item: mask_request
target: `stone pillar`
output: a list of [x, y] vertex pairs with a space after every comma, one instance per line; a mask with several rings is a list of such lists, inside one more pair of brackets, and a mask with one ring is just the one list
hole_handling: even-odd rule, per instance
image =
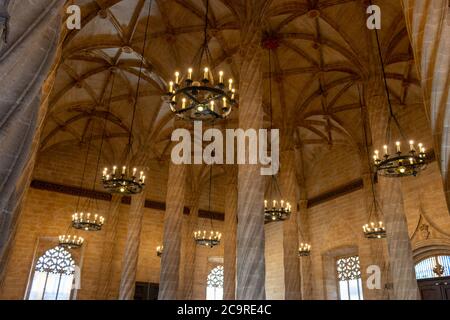
[[119, 291], [119, 300], [133, 300], [134, 298], [137, 269], [139, 254], [140, 239], [146, 194], [145, 191], [132, 197], [128, 220], [128, 225], [127, 236], [122, 264], [121, 279]]
[[236, 243], [237, 221], [237, 171], [233, 168], [229, 174], [228, 180], [227, 193], [225, 204], [225, 211], [224, 242], [224, 300], [235, 300], [236, 296]]
[[193, 298], [194, 276], [196, 260], [196, 250], [197, 246], [194, 240], [193, 235], [198, 228], [199, 197], [198, 196], [200, 193], [196, 191], [191, 192], [196, 195], [192, 201], [186, 227], [184, 228], [183, 245], [183, 251], [182, 262], [181, 266], [184, 266], [182, 281], [180, 281], [180, 288], [178, 296], [180, 300], [192, 300]]
[[[418, 299], [419, 295], [417, 283], [415, 277], [414, 264], [406, 217], [403, 204], [403, 200], [401, 186], [401, 178], [388, 178], [380, 176], [378, 180], [378, 192], [384, 216], [387, 235], [387, 243], [394, 290], [394, 299], [402, 300], [407, 299]], [[387, 99], [385, 94], [382, 89], [379, 79], [373, 79], [368, 85], [366, 99], [371, 127], [373, 146], [381, 149], [385, 143], [385, 135], [388, 119]]]
[[433, 0], [429, 1], [421, 0], [402, 0], [405, 19], [422, 88], [427, 113], [434, 140], [434, 150], [441, 170], [447, 203], [450, 209], [450, 176], [449, 172], [450, 160], [450, 148], [448, 142], [450, 138], [450, 97], [449, 93], [450, 73], [450, 17], [448, 0]]
[[183, 213], [185, 201], [186, 165], [175, 165], [171, 161], [169, 165], [168, 188], [166, 198], [166, 210], [164, 224], [164, 231], [163, 240], [164, 252], [161, 261], [160, 287], [159, 294], [159, 300], [173, 300], [177, 299], [177, 292], [179, 281], [180, 257], [182, 230]]
[[106, 300], [109, 298], [110, 288], [112, 277], [112, 267], [114, 256], [114, 251], [117, 240], [117, 227], [119, 219], [120, 207], [122, 199], [121, 195], [113, 195], [109, 207], [109, 212], [106, 218], [106, 227], [103, 246], [99, 277], [98, 285], [96, 295], [97, 300]]
[[[312, 268], [311, 264], [311, 256], [300, 257], [301, 290], [301, 294], [302, 300], [312, 300], [313, 298]], [[297, 215], [298, 215], [299, 227], [299, 242], [311, 244], [310, 233], [309, 228], [308, 205], [308, 201], [305, 199], [303, 199], [298, 201], [299, 209]], [[313, 251], [314, 247], [310, 250]]]
[[298, 252], [299, 238], [297, 218], [297, 204], [298, 185], [296, 177], [295, 158], [294, 150], [287, 150], [282, 152], [281, 157], [280, 176], [280, 185], [281, 193], [286, 202], [290, 203], [292, 207], [292, 212], [290, 218], [283, 222], [283, 240], [284, 262], [285, 296], [286, 300], [301, 300], [301, 285], [299, 259]]
[[[265, 245], [264, 228], [264, 191], [265, 179], [261, 174], [259, 165], [250, 164], [239, 164], [238, 169], [238, 200], [237, 211], [238, 215], [237, 238], [237, 280], [236, 299], [241, 300], [265, 300], [265, 264], [264, 249]], [[239, 128], [244, 130], [251, 129], [260, 130], [263, 126], [262, 89], [263, 82], [262, 71], [261, 33], [263, 14], [261, 1], [246, 1], [246, 11], [241, 23], [241, 63], [239, 93], [240, 106], [239, 111]], [[246, 154], [247, 163], [249, 158], [247, 147]]]
[[[0, 162], [0, 262], [0, 278], [3, 274], [3, 270], [13, 238], [19, 210], [17, 210], [19, 202], [23, 197], [23, 192], [27, 186], [16, 189], [19, 179], [30, 160], [30, 152], [33, 145], [37, 145], [36, 132], [41, 127], [44, 114], [41, 105], [41, 97], [49, 92], [43, 92], [42, 87], [55, 59], [60, 31], [61, 20], [60, 11], [64, 0], [18, 1], [0, 0], [0, 79], [9, 79], [0, 85], [0, 144], [2, 148], [2, 156]], [[23, 16], [22, 12], [30, 12], [26, 20]], [[6, 32], [9, 40], [5, 43]]]

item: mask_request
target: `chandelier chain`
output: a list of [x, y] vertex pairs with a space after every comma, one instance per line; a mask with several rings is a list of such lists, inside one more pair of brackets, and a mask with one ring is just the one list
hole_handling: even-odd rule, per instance
[[[375, 28], [375, 33], [379, 58], [381, 63], [381, 69], [383, 77], [383, 82], [386, 94], [388, 105], [389, 117], [388, 124], [388, 128], [386, 134], [389, 134], [388, 139], [388, 143], [390, 140], [390, 129], [391, 121], [392, 119], [394, 123], [398, 129], [401, 137], [405, 140], [406, 140], [405, 136], [399, 122], [394, 113], [391, 101], [390, 91], [388, 85], [386, 72], [385, 67], [381, 45], [379, 37], [378, 29]], [[371, 5], [372, 5], [372, 0], [369, 0]]]

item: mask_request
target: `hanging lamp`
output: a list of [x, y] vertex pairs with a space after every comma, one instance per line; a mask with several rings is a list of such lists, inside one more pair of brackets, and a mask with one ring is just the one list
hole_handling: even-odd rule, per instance
[[[133, 109], [131, 121], [131, 125], [129, 131], [128, 143], [125, 150], [124, 163], [122, 166], [114, 165], [111, 167], [106, 167], [103, 169], [102, 178], [103, 187], [110, 193], [116, 193], [124, 195], [135, 195], [141, 193], [145, 186], [146, 177], [144, 171], [129, 165], [132, 161], [133, 145], [133, 133], [141, 83], [144, 66], [150, 19], [152, 5], [152, 1], [150, 0], [150, 2], [144, 35], [137, 85], [134, 99], [133, 100]], [[111, 98], [110, 100], [109, 108], [111, 108]], [[106, 130], [106, 125], [105, 127], [103, 138]], [[105, 121], [106, 124], [107, 119]]]
[[[291, 204], [283, 199], [280, 188], [279, 189], [278, 179], [276, 175], [272, 175], [271, 180], [269, 186], [269, 200], [264, 200], [264, 212], [265, 222], [268, 223], [278, 221], [283, 221], [289, 218], [292, 210]], [[271, 54], [272, 46], [266, 46], [268, 51], [269, 67], [269, 92], [270, 114], [270, 129], [274, 128], [273, 127], [273, 115], [272, 80], [272, 67]]]
[[[379, 32], [375, 29], [377, 43], [378, 53], [381, 64], [384, 86], [387, 97], [389, 116], [386, 143], [383, 147], [383, 151], [376, 149], [373, 156], [374, 163], [377, 173], [382, 176], [389, 177], [398, 177], [415, 176], [421, 171], [425, 169], [428, 161], [428, 157], [426, 153], [426, 149], [422, 143], [415, 143], [415, 141], [411, 139], [406, 139], [399, 122], [393, 111], [384, 63], [378, 33]], [[396, 141], [394, 146], [391, 141], [391, 128], [393, 122], [398, 130], [403, 141], [408, 147], [402, 147], [402, 143], [400, 140]]]
[[210, 172], [209, 187], [209, 207], [210, 221], [210, 225], [211, 229], [209, 231], [205, 230], [199, 230], [194, 232], [194, 240], [197, 245], [204, 246], [212, 248], [220, 244], [221, 239], [223, 235], [218, 231], [214, 230], [213, 221], [213, 217], [211, 209], [212, 182], [212, 170], [213, 168], [211, 164]]
[[[213, 121], [227, 118], [237, 104], [236, 98], [237, 94], [233, 78], [226, 79], [224, 72], [222, 71], [215, 72], [211, 69], [214, 65], [208, 42], [208, 31], [209, 23], [208, 19], [210, 6], [208, 0], [204, 3], [206, 7], [204, 33], [204, 39], [199, 52], [194, 59], [195, 69], [189, 68], [186, 74], [182, 76], [179, 71], [174, 72], [175, 78], [169, 82], [169, 89], [166, 98], [172, 112], [178, 117], [186, 120], [195, 121]], [[202, 68], [203, 63], [207, 64]]]

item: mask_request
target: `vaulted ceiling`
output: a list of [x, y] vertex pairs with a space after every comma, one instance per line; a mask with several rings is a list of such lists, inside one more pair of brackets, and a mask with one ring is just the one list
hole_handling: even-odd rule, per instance
[[[131, 128], [134, 139], [134, 151], [144, 148], [155, 158], [167, 156], [174, 117], [161, 98], [175, 70], [186, 70], [193, 62], [202, 45], [206, 0], [74, 0], [82, 9], [82, 29], [64, 32], [63, 53], [49, 107], [49, 111], [42, 137], [41, 151], [62, 144], [84, 142], [92, 136], [98, 149], [101, 144], [106, 156], [118, 160], [123, 153]], [[265, 38], [276, 42], [277, 48], [272, 51], [269, 64], [269, 50], [264, 50], [264, 105], [268, 122], [272, 104], [275, 127], [294, 129], [295, 142], [304, 146], [306, 159], [319, 158], [334, 145], [357, 151], [356, 145], [361, 142], [360, 105], [358, 86], [369, 74], [370, 49], [366, 24], [367, 0], [272, 0], [264, 23]], [[383, 56], [394, 107], [419, 107], [422, 99], [399, 0], [374, 1], [382, 8], [383, 26], [380, 35]], [[213, 68], [222, 70], [239, 80], [239, 49], [240, 27], [236, 13], [238, 0], [210, 0], [208, 39], [213, 60]], [[152, 4], [143, 65], [144, 69], [137, 100], [135, 120], [132, 125], [132, 119], [145, 32], [150, 3]], [[235, 127], [239, 110], [235, 110], [229, 119], [223, 123], [223, 127]], [[271, 82], [273, 91], [272, 103], [268, 95]]]

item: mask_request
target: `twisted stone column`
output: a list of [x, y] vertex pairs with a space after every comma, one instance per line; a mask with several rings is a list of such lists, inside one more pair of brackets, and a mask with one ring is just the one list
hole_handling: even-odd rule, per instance
[[[403, 200], [401, 186], [401, 178], [388, 178], [380, 176], [378, 180], [378, 188], [384, 216], [387, 235], [387, 242], [394, 289], [394, 299], [419, 299], [419, 294], [414, 269], [414, 264], [411, 245], [408, 232], [408, 228], [403, 204]], [[387, 100], [385, 95], [382, 90], [382, 86], [377, 78], [367, 84], [369, 88], [366, 98], [374, 148], [381, 148], [385, 143], [385, 135], [388, 117]]]
[[[2, 150], [2, 156], [0, 160], [0, 284], [2, 280], [13, 240], [20, 211], [18, 207], [28, 186], [29, 176], [19, 181], [22, 174], [27, 171], [30, 176], [34, 164], [35, 154], [39, 140], [39, 135], [46, 108], [46, 98], [51, 89], [51, 85], [43, 86], [45, 80], [54, 65], [60, 31], [61, 20], [60, 11], [65, 0], [21, 1], [0, 0], [0, 79], [6, 79], [0, 87], [0, 143]], [[28, 12], [27, 18], [23, 17], [23, 12]]]
[[224, 294], [223, 296], [224, 300], [235, 300], [236, 296], [236, 243], [237, 221], [237, 193], [238, 195], [237, 186], [237, 171], [233, 168], [230, 173], [228, 179], [227, 194], [225, 204], [225, 214], [224, 239]]
[[[237, 209], [238, 215], [237, 238], [237, 282], [236, 299], [241, 300], [265, 300], [265, 267], [264, 248], [265, 244], [264, 229], [264, 190], [265, 178], [260, 174], [260, 165], [240, 164], [238, 168], [238, 204]], [[249, 0], [248, 9], [253, 11], [248, 12], [241, 26], [241, 65], [239, 90], [240, 94], [239, 127], [244, 130], [251, 129], [260, 130], [263, 126], [262, 91], [263, 81], [261, 59], [261, 28], [262, 12], [258, 12], [259, 4]], [[246, 148], [247, 162], [249, 150]]]
[[283, 238], [284, 260], [285, 297], [286, 300], [301, 300], [301, 286], [300, 271], [298, 251], [299, 239], [297, 217], [297, 202], [298, 186], [296, 177], [295, 158], [294, 150], [287, 150], [282, 152], [281, 157], [280, 187], [283, 198], [292, 206], [292, 212], [290, 218], [283, 222]]
[[[192, 201], [188, 219], [187, 220], [187, 224], [184, 231], [183, 240], [183, 254], [182, 258], [183, 274], [182, 281], [180, 281], [179, 299], [189, 300], [193, 300], [194, 275], [196, 258], [196, 251], [197, 245], [193, 238], [193, 234], [198, 228], [197, 222], [198, 224], [199, 200], [197, 195]], [[194, 191], [193, 194], [198, 195], [201, 193]]]
[[122, 264], [121, 281], [119, 291], [119, 300], [133, 300], [134, 298], [137, 269], [139, 254], [140, 239], [146, 194], [143, 192], [132, 197], [128, 220], [128, 225], [127, 236]]
[[169, 166], [168, 187], [166, 198], [166, 210], [164, 224], [164, 233], [163, 240], [164, 252], [161, 261], [160, 287], [159, 294], [159, 300], [173, 300], [177, 299], [177, 292], [179, 281], [180, 257], [182, 229], [183, 213], [184, 209], [185, 197], [186, 165], [176, 165], [171, 162]]
[[117, 224], [118, 226], [120, 208], [122, 197], [118, 195], [113, 195], [109, 208], [109, 212], [106, 218], [106, 232], [105, 232], [100, 269], [96, 298], [99, 300], [105, 300], [109, 298], [110, 288], [112, 277], [112, 265], [114, 257], [114, 251], [117, 239]]
[[447, 204], [450, 209], [450, 177], [449, 173], [450, 159], [450, 149], [449, 145], [450, 133], [450, 97], [449, 93], [450, 81], [450, 17], [448, 0], [402, 0], [403, 8], [407, 27], [422, 88], [427, 113], [434, 140], [434, 149], [442, 174]]
[[[311, 256], [300, 257], [301, 286], [301, 294], [302, 300], [312, 300], [313, 296], [312, 275]], [[298, 202], [299, 206], [298, 216], [299, 226], [299, 242], [311, 244], [309, 228], [308, 205], [308, 200], [303, 199]], [[311, 250], [314, 250], [313, 246]]]

